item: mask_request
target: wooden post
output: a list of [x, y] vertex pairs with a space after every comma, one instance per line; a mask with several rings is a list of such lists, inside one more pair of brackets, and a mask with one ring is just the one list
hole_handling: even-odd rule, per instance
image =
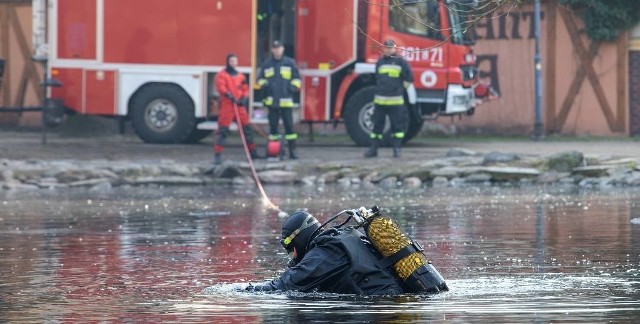
[[[2, 84], [0, 88], [1, 95], [0, 99], [1, 103], [0, 106], [6, 106], [23, 107], [25, 103], [25, 99], [29, 87], [33, 88], [37, 97], [38, 101], [42, 103], [44, 99], [44, 94], [40, 85], [40, 76], [36, 65], [32, 58], [33, 51], [17, 12], [16, 8], [30, 5], [31, 1], [4, 1], [0, 6], [0, 57], [6, 60]], [[20, 112], [14, 113], [4, 113], [0, 114], [0, 121], [5, 124], [10, 125], [17, 125], [19, 122]], [[12, 67], [22, 64], [23, 68], [20, 75], [12, 75]], [[14, 81], [18, 81], [16, 95], [12, 91]], [[12, 46], [18, 50], [18, 55], [11, 51]], [[16, 80], [12, 80], [12, 76], [17, 76]]]
[[2, 53], [0, 54], [5, 61], [6, 59], [4, 72], [2, 80], [2, 84], [3, 100], [2, 104], [6, 106], [10, 105], [11, 96], [10, 95], [10, 89], [11, 81], [9, 56], [9, 43], [10, 39], [9, 28], [9, 14], [8, 10], [9, 4], [2, 4], [0, 7], [0, 30], [0, 45], [2, 48]]
[[12, 22], [18, 44], [24, 60], [28, 77], [34, 90], [36, 91], [39, 102], [43, 102], [44, 98], [44, 93], [42, 93], [39, 81], [40, 81], [40, 77], [37, 71], [37, 68], [34, 61], [32, 59], [32, 51], [30, 47], [23, 29], [18, 19], [14, 8], [11, 8], [11, 13], [14, 18]]
[[546, 100], [545, 107], [546, 130], [547, 134], [556, 130], [556, 104], [555, 100], [556, 96], [556, 76], [557, 36], [556, 32], [557, 24], [557, 0], [550, 0], [547, 5], [546, 24], [547, 28], [546, 32], [547, 36], [547, 45], [545, 77], [545, 96]]
[[627, 69], [628, 63], [627, 64], [628, 52], [628, 32], [624, 32], [619, 35], [617, 43], [616, 74], [616, 89], [616, 114], [617, 120], [616, 125], [617, 131], [622, 132], [628, 135], [627, 106], [626, 100], [627, 96], [626, 90], [628, 86], [626, 81], [628, 73]]
[[[13, 63], [12, 58], [8, 57], [11, 55], [10, 48], [10, 43], [11, 21], [15, 19], [12, 15], [13, 11], [12, 10], [14, 5], [5, 3], [6, 4], [0, 4], [0, 17], [1, 21], [0, 26], [0, 45], [2, 49], [1, 55], [5, 62], [4, 74], [3, 74], [1, 91], [3, 92], [2, 97], [2, 106], [11, 106], [11, 101], [12, 97], [11, 93], [12, 87], [12, 78], [11, 67]], [[2, 113], [0, 116], [0, 122], [5, 125], [15, 125], [18, 123], [19, 113]]]
[[28, 88], [28, 80], [29, 82], [27, 67], [25, 66], [22, 73], [14, 105], [16, 107], [23, 107], [24, 105], [26, 95]]

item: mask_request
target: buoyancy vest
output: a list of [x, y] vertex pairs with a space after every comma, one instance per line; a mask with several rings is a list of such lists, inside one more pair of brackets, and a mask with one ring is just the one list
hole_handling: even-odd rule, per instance
[[367, 242], [365, 235], [353, 228], [345, 228], [341, 229], [331, 229], [322, 233], [314, 239], [313, 245], [331, 245], [338, 246], [345, 251], [349, 258], [350, 264], [348, 271], [344, 272], [341, 277], [334, 280], [329, 280], [321, 285], [320, 290], [338, 293], [366, 295], [393, 295], [402, 294], [403, 290], [399, 281], [393, 273], [388, 269], [381, 268], [379, 261], [381, 257], [374, 247]]

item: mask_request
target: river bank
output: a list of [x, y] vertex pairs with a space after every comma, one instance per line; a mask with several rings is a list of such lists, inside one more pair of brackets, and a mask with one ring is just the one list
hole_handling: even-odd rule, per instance
[[[363, 159], [364, 148], [353, 146], [347, 136], [339, 132], [319, 128], [312, 139], [307, 133], [299, 141], [299, 160], [277, 162], [255, 161], [259, 177], [264, 184], [320, 185], [335, 184], [346, 186], [400, 186], [404, 187], [480, 185], [569, 185], [587, 187], [640, 186], [640, 140], [626, 138], [550, 138], [538, 142], [522, 137], [444, 137], [422, 136], [415, 138], [403, 148], [402, 159], [393, 159], [389, 148], [381, 148], [377, 159]], [[226, 162], [205, 175], [212, 166], [212, 138], [208, 137], [198, 144], [183, 144], [165, 145], [144, 143], [132, 134], [122, 135], [95, 133], [86, 130], [78, 134], [53, 131], [47, 135], [47, 144], [41, 144], [41, 134], [33, 131], [0, 131], [0, 190], [29, 190], [79, 188], [91, 190], [107, 190], [114, 187], [187, 185], [192, 186], [225, 185], [253, 185], [251, 173], [238, 137], [232, 135], [228, 140], [223, 156]], [[264, 148], [264, 139], [258, 138], [258, 146]]]
[[[604, 156], [588, 155], [578, 151], [567, 151], [544, 156], [530, 154], [526, 155], [508, 152], [494, 151], [484, 154], [462, 148], [452, 148], [443, 156], [420, 161], [386, 158], [367, 160], [360, 159], [327, 161], [306, 159], [271, 162], [264, 160], [255, 160], [256, 172], [264, 185], [279, 184], [314, 186], [333, 184], [344, 186], [375, 186], [417, 188], [427, 186], [521, 185], [558, 185], [605, 188], [614, 186], [623, 187], [640, 187], [640, 159], [636, 157]], [[108, 190], [114, 187], [143, 186], [206, 186], [211, 185], [252, 186], [254, 182], [248, 161], [228, 160], [212, 169], [207, 161], [191, 162], [162, 159], [153, 161], [115, 160], [100, 159], [88, 160], [63, 159], [57, 160], [28, 159], [24, 160], [0, 159], [0, 190], [56, 190], [68, 188], [85, 188], [92, 191]]]

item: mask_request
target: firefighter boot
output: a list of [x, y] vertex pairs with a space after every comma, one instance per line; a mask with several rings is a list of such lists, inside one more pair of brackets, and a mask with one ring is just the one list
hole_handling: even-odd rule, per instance
[[214, 160], [214, 165], [218, 165], [222, 164], [222, 161], [221, 154], [224, 149], [223, 145], [226, 138], [229, 132], [229, 128], [227, 127], [220, 127], [217, 133], [216, 140], [215, 138], [214, 145], [214, 153], [215, 151]]
[[401, 149], [402, 139], [400, 138], [394, 138], [392, 139], [393, 157], [396, 158], [397, 158], [401, 156]]
[[214, 161], [212, 166], [203, 173], [205, 175], [213, 175], [218, 166], [222, 164], [221, 152], [215, 152], [214, 157]]
[[251, 159], [260, 159], [265, 158], [259, 154], [256, 150], [256, 145], [254, 144], [253, 137], [253, 131], [251, 127], [252, 126], [246, 125], [244, 127], [243, 125], [243, 130], [245, 137], [246, 142], [248, 147]]
[[296, 140], [288, 140], [289, 154], [289, 158], [293, 160], [298, 159], [296, 149]]
[[380, 142], [380, 140], [378, 139], [371, 139], [371, 142], [369, 147], [367, 151], [365, 152], [364, 157], [367, 158], [377, 157], [377, 152]]

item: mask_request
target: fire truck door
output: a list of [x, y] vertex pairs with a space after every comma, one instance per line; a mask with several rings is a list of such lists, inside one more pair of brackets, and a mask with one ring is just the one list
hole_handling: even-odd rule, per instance
[[303, 79], [302, 108], [301, 114], [304, 121], [326, 121], [330, 119], [334, 95], [339, 85], [334, 75], [348, 66], [356, 60], [357, 1], [333, 0], [316, 1], [312, 0], [298, 0], [297, 9], [296, 59]]
[[417, 102], [423, 104], [442, 104], [445, 100], [444, 96], [448, 81], [448, 68], [449, 64], [448, 45], [442, 27], [442, 11], [438, 1], [412, 1], [385, 8], [383, 16], [384, 25], [387, 30], [383, 34], [383, 39], [390, 38], [394, 39], [400, 48], [400, 53], [408, 62], [411, 66], [414, 74], [414, 83], [417, 90]]
[[[258, 75], [262, 63], [271, 56], [270, 49], [273, 41], [278, 40], [282, 42], [285, 48], [285, 55], [296, 59], [295, 54], [295, 28], [296, 20], [295, 16], [296, 0], [254, 0], [257, 4], [256, 14], [255, 35], [255, 51], [254, 55], [256, 62], [256, 75]], [[257, 121], [261, 119], [266, 123], [266, 112], [259, 112], [253, 115], [253, 122]], [[261, 102], [263, 98], [263, 93], [259, 90], [254, 92], [253, 97], [255, 102]]]
[[296, 0], [257, 0], [256, 25], [256, 54], [257, 62], [261, 63], [270, 56], [270, 44], [275, 40], [281, 41], [285, 47], [285, 55], [291, 57], [295, 58], [295, 27], [296, 22], [295, 15], [295, 4]]

